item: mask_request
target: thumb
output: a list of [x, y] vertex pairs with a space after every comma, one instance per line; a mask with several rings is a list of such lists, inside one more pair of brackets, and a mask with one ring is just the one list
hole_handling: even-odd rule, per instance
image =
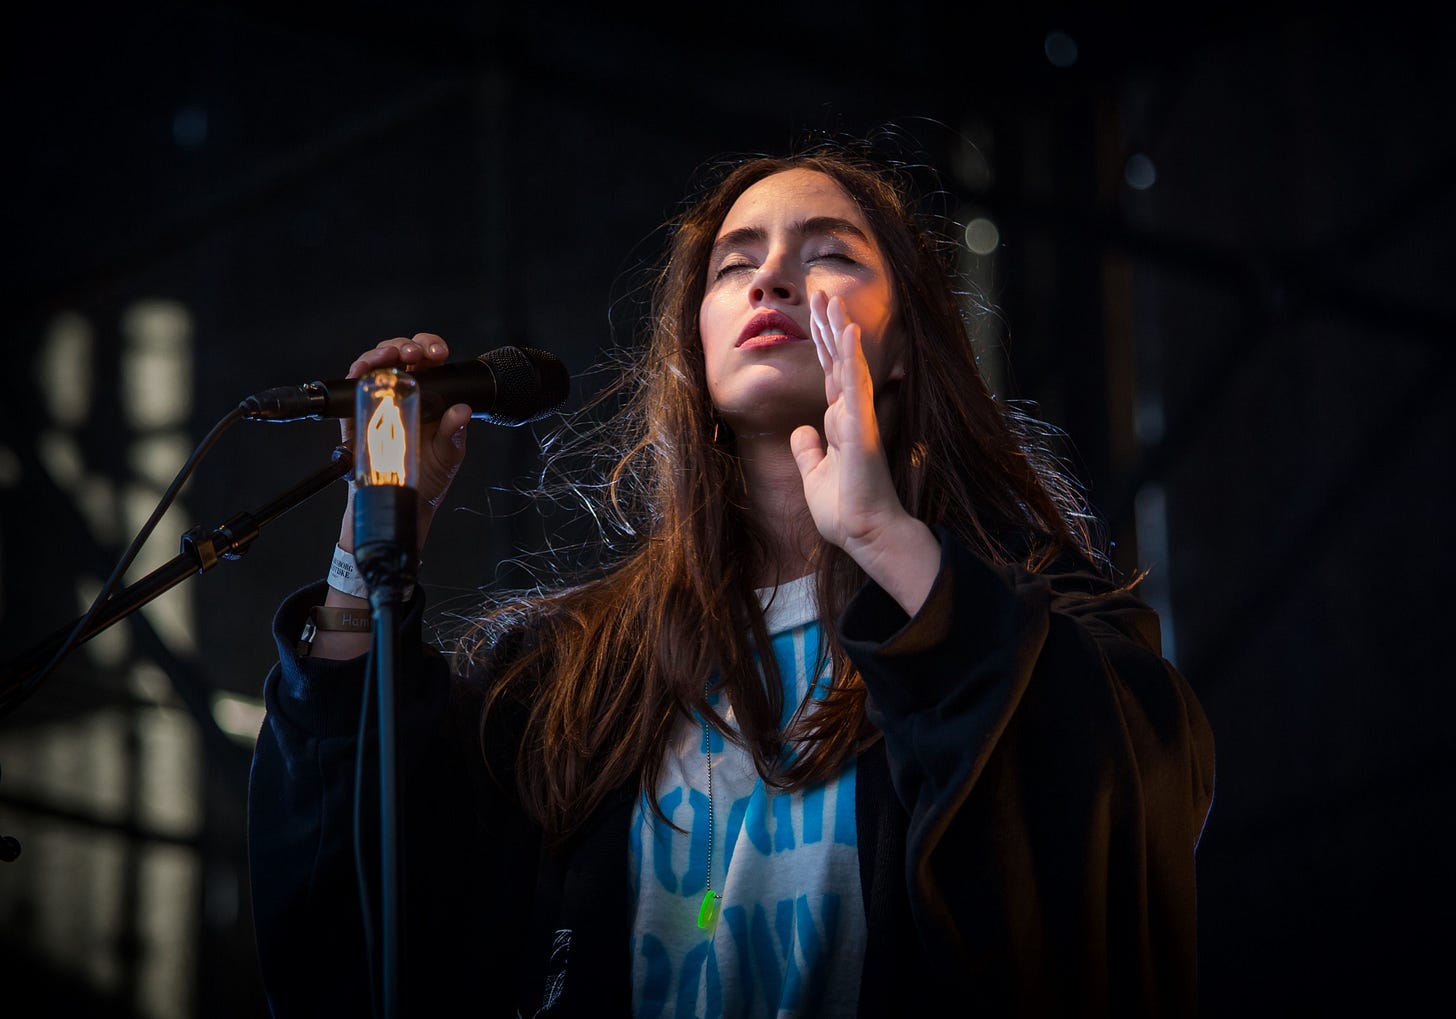
[[812, 425], [801, 425], [790, 435], [790, 444], [796, 465], [802, 478], [806, 480], [808, 476], [825, 458], [824, 444], [817, 430]]
[[434, 425], [425, 445], [421, 447], [419, 490], [422, 505], [437, 507], [441, 504], [464, 459], [466, 450], [466, 426], [470, 418], [470, 408], [462, 403], [449, 408]]
[[462, 463], [466, 453], [467, 425], [471, 416], [471, 408], [465, 404], [455, 404], [442, 415], [432, 443], [435, 456], [443, 465], [454, 468]]

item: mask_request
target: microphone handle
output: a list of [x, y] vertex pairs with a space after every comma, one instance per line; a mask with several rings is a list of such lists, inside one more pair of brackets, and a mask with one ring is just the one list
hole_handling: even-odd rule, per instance
[[[570, 376], [559, 358], [542, 351], [505, 346], [473, 360], [420, 369], [412, 374], [419, 381], [420, 421], [437, 421], [449, 407], [462, 402], [471, 406], [473, 419], [509, 426], [519, 426], [553, 413], [569, 396]], [[277, 387], [252, 395], [240, 403], [246, 419], [286, 423], [306, 419], [347, 418], [354, 416], [357, 382], [351, 378], [311, 382], [303, 386]]]
[[[471, 405], [473, 418], [483, 420], [493, 420], [492, 412], [497, 402], [497, 384], [494, 371], [478, 359], [418, 370], [414, 374], [419, 381], [419, 415], [422, 422], [437, 421], [453, 404], [464, 403]], [[354, 416], [357, 380], [345, 379], [311, 382], [301, 388], [310, 408], [308, 415], [329, 418], [345, 418]]]

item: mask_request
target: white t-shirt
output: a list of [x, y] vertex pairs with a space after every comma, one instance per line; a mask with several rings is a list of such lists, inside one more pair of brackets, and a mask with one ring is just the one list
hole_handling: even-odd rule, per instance
[[[711, 887], [722, 895], [718, 920], [706, 931], [697, 926], [709, 854], [708, 764], [701, 717], [678, 722], [657, 791], [664, 811], [681, 832], [661, 822], [643, 795], [636, 806], [630, 830], [630, 878], [634, 904], [632, 944], [633, 1009], [638, 1019], [662, 1017], [817, 1017], [855, 1014], [866, 935], [855, 822], [855, 770], [853, 761], [831, 782], [795, 793], [765, 787], [748, 754], [711, 730], [713, 841]], [[829, 662], [821, 652], [813, 575], [761, 592], [773, 651], [784, 685], [784, 725], [814, 687], [819, 697], [829, 678]], [[733, 724], [731, 705], [723, 714]]]

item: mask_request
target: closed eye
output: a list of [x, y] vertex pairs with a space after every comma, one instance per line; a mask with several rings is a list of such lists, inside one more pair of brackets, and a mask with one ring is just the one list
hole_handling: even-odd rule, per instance
[[739, 262], [737, 263], [726, 263], [719, 268], [715, 275], [715, 280], [719, 280], [724, 278], [730, 274], [742, 270], [751, 270], [755, 268], [751, 263], [745, 262]]

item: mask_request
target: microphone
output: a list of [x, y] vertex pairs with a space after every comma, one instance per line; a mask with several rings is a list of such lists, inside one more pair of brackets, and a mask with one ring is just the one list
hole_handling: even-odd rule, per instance
[[[410, 374], [418, 384], [420, 421], [437, 421], [449, 407], [461, 402], [470, 405], [473, 419], [514, 427], [538, 420], [555, 411], [568, 398], [570, 377], [563, 363], [553, 353], [506, 345], [470, 360], [414, 370]], [[246, 398], [240, 405], [246, 419], [279, 422], [354, 416], [357, 379], [338, 379], [270, 389]]]

